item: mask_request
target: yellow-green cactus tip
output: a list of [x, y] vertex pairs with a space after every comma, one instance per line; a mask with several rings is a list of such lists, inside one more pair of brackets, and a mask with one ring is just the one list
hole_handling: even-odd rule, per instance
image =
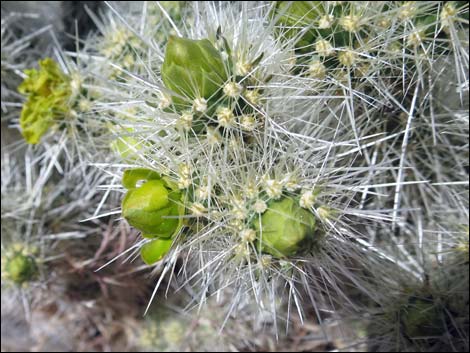
[[49, 129], [57, 119], [64, 115], [69, 110], [67, 102], [71, 94], [70, 81], [69, 77], [61, 71], [58, 64], [49, 57], [39, 62], [40, 70], [33, 69], [25, 70], [26, 78], [19, 86], [17, 91], [29, 97], [23, 106], [20, 118], [20, 125], [23, 136], [28, 143], [33, 144], [37, 144], [41, 138]]
[[5, 278], [10, 280], [14, 283], [20, 285], [24, 283], [28, 282], [34, 279], [38, 273], [38, 268], [35, 260], [32, 256], [26, 255], [21, 252], [16, 252], [11, 255], [7, 256], [3, 262], [2, 274], [3, 274]]

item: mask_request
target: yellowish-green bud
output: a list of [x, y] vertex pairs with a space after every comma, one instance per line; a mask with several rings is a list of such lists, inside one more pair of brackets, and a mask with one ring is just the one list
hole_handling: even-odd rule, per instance
[[444, 27], [449, 27], [451, 26], [453, 21], [455, 21], [455, 16], [456, 16], [458, 12], [455, 6], [452, 2], [448, 2], [446, 3], [445, 3], [442, 9], [440, 16], [441, 25]]
[[183, 112], [179, 118], [176, 123], [177, 126], [187, 131], [191, 129], [193, 120], [193, 115], [192, 113], [188, 111], [189, 112]]
[[158, 103], [158, 107], [163, 110], [168, 108], [170, 107], [172, 103], [172, 97], [164, 93], [161, 93], [159, 102]]
[[269, 267], [272, 263], [272, 256], [268, 255], [262, 255], [260, 259], [260, 265], [265, 268]]
[[21, 285], [32, 280], [37, 276], [38, 272], [38, 268], [35, 259], [30, 255], [25, 254], [21, 251], [13, 251], [12, 253], [6, 254], [2, 254], [2, 279], [9, 280], [18, 285]]
[[124, 160], [131, 160], [136, 157], [137, 152], [142, 148], [142, 143], [132, 136], [134, 132], [132, 128], [121, 128], [117, 126], [110, 126], [111, 130], [117, 134], [120, 129], [122, 131], [120, 135], [116, 139], [112, 141], [110, 145], [112, 150], [120, 154]]
[[408, 35], [407, 40], [407, 44], [411, 46], [417, 47], [417, 46], [421, 45], [426, 35], [424, 30], [416, 30], [414, 31]]
[[238, 75], [245, 76], [252, 70], [252, 68], [251, 64], [243, 60], [239, 60], [236, 64], [236, 72]]
[[300, 199], [299, 204], [302, 208], [309, 209], [313, 207], [315, 200], [316, 196], [312, 190], [305, 190], [301, 195]]
[[203, 98], [197, 98], [193, 100], [192, 108], [195, 112], [204, 113], [207, 111], [207, 100]]
[[398, 13], [398, 17], [403, 20], [408, 20], [412, 18], [416, 15], [417, 11], [417, 5], [415, 1], [406, 1], [401, 7]]

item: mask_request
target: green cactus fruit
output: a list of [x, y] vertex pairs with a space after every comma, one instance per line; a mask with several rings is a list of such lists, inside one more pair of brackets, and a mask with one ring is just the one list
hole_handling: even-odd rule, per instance
[[227, 75], [222, 57], [219, 52], [208, 39], [194, 40], [171, 36], [167, 44], [166, 51], [161, 73], [164, 84], [170, 90], [179, 96], [172, 97], [172, 101], [176, 109], [180, 111], [187, 108], [192, 105], [195, 99], [204, 99], [208, 102], [216, 102], [227, 79]]
[[181, 225], [181, 219], [180, 217], [183, 213], [181, 205], [181, 200], [182, 196], [179, 191], [170, 191], [163, 180], [149, 180], [141, 186], [137, 188], [130, 189], [126, 195], [122, 203], [122, 212], [124, 217], [129, 223], [143, 232], [143, 236], [151, 238], [157, 237], [164, 238], [171, 238], [173, 234], [177, 232]]
[[9, 279], [16, 284], [20, 285], [27, 282], [31, 281], [36, 276], [38, 272], [38, 268], [36, 262], [32, 256], [25, 255], [20, 252], [15, 252], [12, 256], [7, 258], [4, 263], [4, 267], [3, 271], [8, 279]]
[[[125, 170], [122, 183], [124, 187], [129, 189], [122, 202], [122, 215], [130, 224], [142, 232], [143, 237], [152, 239], [154, 240], [144, 245], [141, 250], [141, 254], [144, 261], [148, 264], [154, 263], [162, 258], [169, 250], [171, 246], [173, 236], [176, 235], [183, 225], [183, 216], [185, 212], [185, 207], [183, 203], [183, 195], [177, 188], [175, 184], [153, 171], [143, 168]], [[139, 180], [143, 182], [142, 185], [138, 185]]]
[[127, 189], [131, 189], [136, 188], [139, 181], [156, 180], [162, 179], [161, 178], [160, 174], [154, 171], [148, 169], [142, 168], [136, 168], [134, 169], [129, 169], [125, 171], [123, 177], [122, 182], [123, 186]]
[[156, 262], [161, 260], [167, 253], [170, 249], [173, 242], [173, 239], [161, 239], [157, 238], [152, 240], [148, 243], [144, 244], [140, 251], [141, 252], [141, 256], [144, 262], [149, 265], [153, 264]]
[[261, 250], [274, 256], [280, 258], [297, 254], [313, 235], [315, 228], [316, 221], [314, 215], [310, 212], [300, 207], [294, 199], [287, 197], [277, 201], [273, 201], [268, 204], [268, 209], [260, 216], [255, 219], [253, 225], [257, 232], [258, 243]]

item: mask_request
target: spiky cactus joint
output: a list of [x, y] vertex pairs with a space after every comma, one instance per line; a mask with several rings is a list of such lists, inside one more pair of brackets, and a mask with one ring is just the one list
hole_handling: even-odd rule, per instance
[[[40, 169], [36, 185], [25, 167], [26, 189], [35, 191], [27, 210], [37, 210], [44, 200], [58, 196], [53, 186], [57, 181], [70, 206], [60, 208], [67, 216], [79, 202], [72, 194], [84, 199], [82, 224], [113, 224], [127, 241], [140, 232], [138, 239], [97, 267], [111, 271], [118, 262], [132, 260], [159, 274], [150, 303], [159, 295], [164, 282], [187, 290], [200, 308], [210, 296], [227, 305], [222, 325], [238, 313], [255, 307], [259, 314], [270, 311], [273, 328], [296, 312], [301, 321], [312, 313], [321, 324], [338, 317], [360, 318], [369, 338], [368, 347], [380, 350], [445, 347], [453, 342], [460, 348], [469, 340], [459, 336], [468, 323], [468, 307], [449, 300], [453, 296], [465, 304], [468, 275], [468, 241], [459, 225], [468, 226], [468, 32], [468, 4], [457, 2], [407, 2], [279, 1], [275, 2], [172, 2], [111, 4], [100, 14], [89, 12], [99, 32], [77, 41], [77, 51], [54, 48], [55, 57], [39, 61], [40, 68], [25, 71], [20, 89], [25, 98], [20, 115], [9, 120], [12, 127], [19, 128], [29, 145], [27, 162]], [[20, 280], [27, 271], [26, 261], [15, 260], [5, 267]], [[110, 231], [106, 228], [101, 245], [92, 262], [107, 252]], [[179, 324], [174, 322], [171, 327], [180, 340]]]

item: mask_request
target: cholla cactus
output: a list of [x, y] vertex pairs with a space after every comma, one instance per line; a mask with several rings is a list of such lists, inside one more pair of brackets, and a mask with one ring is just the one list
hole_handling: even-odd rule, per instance
[[440, 351], [450, 349], [463, 352], [469, 345], [464, 333], [469, 327], [468, 308], [468, 247], [468, 233], [443, 233], [450, 239], [461, 240], [453, 244], [448, 244], [448, 249], [443, 249], [433, 257], [419, 261], [423, 265], [426, 278], [421, 281], [410, 278], [398, 278], [398, 286], [391, 288], [389, 294], [381, 307], [371, 311], [372, 315], [369, 328], [369, 346], [372, 351], [389, 351], [393, 350], [402, 351], [416, 350], [421, 351]]
[[[144, 258], [160, 259], [168, 251], [165, 269], [171, 269], [178, 254], [188, 252], [197, 264], [195, 274], [203, 275], [203, 291], [235, 283], [244, 291], [253, 286], [255, 296], [267, 289], [275, 298], [276, 290], [263, 286], [262, 278], [271, 279], [277, 276], [291, 284], [291, 294], [295, 298], [295, 282], [303, 280], [307, 286], [317, 283], [312, 299], [327, 288], [309, 278], [313, 273], [304, 269], [309, 263], [320, 269], [330, 283], [334, 277], [345, 277], [376, 300], [360, 272], [377, 264], [380, 258], [394, 262], [392, 254], [369, 246], [367, 235], [358, 233], [357, 220], [397, 220], [400, 203], [396, 201], [391, 214], [361, 210], [362, 202], [354, 206], [360, 192], [365, 195], [370, 187], [371, 164], [358, 162], [358, 155], [401, 135], [400, 130], [389, 136], [376, 135], [378, 124], [370, 120], [389, 105], [384, 97], [392, 101], [392, 106], [410, 114], [410, 110], [397, 99], [398, 87], [415, 85], [423, 80], [423, 73], [406, 78], [398, 72], [406, 67], [427, 65], [426, 52], [434, 42], [427, 31], [432, 29], [446, 37], [436, 52], [442, 56], [449, 50], [445, 26], [458, 26], [457, 19], [442, 26], [436, 16], [441, 10], [438, 4], [395, 4], [366, 7], [358, 3], [320, 6], [307, 13], [317, 16], [324, 28], [321, 36], [310, 27], [295, 34], [283, 32], [284, 23], [277, 20], [291, 15], [292, 7], [252, 7], [246, 4], [225, 5], [217, 8], [207, 5], [207, 12], [192, 11], [195, 21], [204, 25], [186, 28], [173, 27], [182, 38], [171, 37], [167, 43], [164, 57], [150, 49], [142, 55], [141, 63], [161, 61], [161, 77], [158, 71], [148, 72], [148, 79], [129, 76], [123, 88], [129, 88], [129, 100], [136, 99], [148, 103], [128, 121], [134, 139], [141, 140], [135, 165], [168, 179], [185, 196], [165, 197], [165, 200], [185, 206], [187, 221], [184, 228], [170, 227], [171, 242], [160, 238], [145, 242]], [[151, 179], [142, 176], [141, 204], [133, 197], [132, 213], [138, 206], [142, 215], [159, 211], [163, 197], [150, 192]], [[139, 215], [139, 223], [127, 218], [147, 235], [156, 219]], [[394, 169], [387, 158], [373, 166], [379, 176]], [[279, 32], [272, 32], [273, 27], [254, 24], [274, 15], [274, 23], [282, 23]], [[383, 37], [384, 19], [395, 16], [395, 22]], [[129, 193], [122, 205], [125, 218], [131, 210], [127, 200], [132, 199]], [[349, 261], [364, 268], [354, 275], [348, 269]], [[411, 109], [415, 109], [418, 89], [411, 95]], [[370, 76], [387, 79], [379, 84], [372, 84]], [[241, 19], [233, 17], [233, 11], [241, 10]], [[397, 189], [401, 183], [403, 165], [400, 167]], [[153, 100], [152, 86], [161, 98]], [[298, 49], [299, 39], [310, 42]], [[181, 213], [160, 216], [181, 218]], [[342, 294], [339, 283], [331, 286]], [[312, 31], [310, 39], [302, 35], [306, 31]]]
[[[5, 147], [2, 146], [2, 184], [1, 188], [2, 200], [2, 284], [22, 287], [26, 287], [29, 283], [33, 282], [39, 277], [41, 258], [43, 258], [39, 247], [40, 243], [37, 236], [43, 226], [42, 221], [38, 219], [34, 208], [28, 193], [32, 191], [31, 180], [27, 180], [24, 165], [14, 158], [7, 152]], [[30, 176], [34, 175], [35, 170], [30, 170]]]
[[[458, 335], [468, 322], [468, 307], [451, 308], [448, 297], [465, 288], [452, 285], [460, 281], [468, 286], [468, 268], [453, 260], [455, 254], [468, 253], [468, 245], [454, 225], [468, 225], [468, 197], [461, 193], [468, 183], [468, 37], [468, 5], [457, 2], [276, 2], [201, 3], [111, 4], [102, 16], [91, 14], [100, 32], [86, 39], [77, 54], [56, 49], [54, 59], [41, 60], [42, 71], [29, 71], [21, 90], [29, 95], [20, 119], [23, 135], [44, 152], [39, 160], [67, 176], [85, 178], [83, 192], [90, 192], [87, 201], [96, 202], [96, 211], [84, 210], [85, 218], [94, 221], [119, 213], [142, 237], [117, 257], [139, 255], [159, 275], [152, 301], [166, 276], [182, 286], [189, 286], [202, 305], [210, 295], [227, 304], [226, 318], [254, 303], [254, 315], [270, 310], [275, 330], [285, 307], [288, 321], [295, 306], [301, 320], [313, 309], [320, 324], [326, 321], [324, 312], [360, 312], [365, 305], [367, 314], [379, 312], [380, 324], [369, 330], [372, 346], [381, 349], [438, 348], [453, 341], [460, 347], [468, 347], [468, 340]], [[450, 101], [444, 77], [450, 77], [457, 90]], [[101, 181], [106, 191], [98, 202], [95, 191]], [[455, 324], [442, 326], [437, 322], [458, 319]], [[437, 331], [447, 330], [448, 336], [435, 338]], [[58, 149], [53, 158], [47, 146]], [[463, 270], [463, 279], [453, 275]]]
[[[309, 94], [318, 82], [289, 71], [290, 53], [283, 42], [270, 34], [272, 27], [261, 27], [255, 24], [258, 19], [268, 18], [274, 9], [269, 5], [257, 8], [246, 4], [226, 5], [219, 9], [207, 7], [215, 11], [214, 18], [195, 11], [195, 20], [206, 24], [192, 29], [187, 35], [205, 39], [181, 39], [174, 37], [168, 40], [160, 77], [155, 72], [147, 79], [161, 83], [153, 86], [160, 91], [160, 101], [154, 102], [148, 81], [129, 77], [123, 87], [130, 87], [129, 98], [148, 102], [128, 122], [134, 139], [142, 140], [136, 159], [136, 166], [147, 168], [147, 176], [142, 175], [140, 188], [134, 182], [123, 203], [123, 215], [153, 240], [142, 241], [144, 261], [160, 259], [168, 251], [165, 273], [172, 268], [179, 254], [188, 253], [188, 266], [196, 264], [195, 275], [203, 275], [202, 292], [235, 284], [244, 292], [253, 287], [255, 298], [268, 291], [272, 301], [278, 295], [276, 286], [268, 283], [277, 278], [290, 284], [290, 296], [297, 302], [295, 283], [299, 281], [318, 290], [310, 294], [315, 305], [329, 302], [321, 298], [331, 289], [342, 293], [341, 285], [332, 279], [339, 276], [346, 278], [373, 297], [360, 273], [386, 255], [368, 250], [368, 245], [347, 218], [386, 219], [383, 215], [363, 213], [350, 205], [370, 167], [353, 167], [355, 155], [362, 151], [353, 144], [365, 139], [372, 147], [382, 139], [357, 135], [350, 109], [343, 118], [341, 112], [325, 110], [322, 105], [333, 99]], [[187, 220], [184, 228], [169, 225], [172, 218], [182, 218], [182, 211], [172, 214], [167, 202], [186, 208]], [[332, 288], [308, 277], [317, 276], [305, 269], [311, 265], [321, 270], [329, 282], [333, 281]], [[168, 233], [159, 236], [157, 217], [168, 217]], [[158, 178], [163, 178], [174, 195], [161, 194]], [[151, 62], [160, 57], [150, 49], [140, 61]], [[347, 126], [340, 134], [334, 129], [338, 119], [345, 119]], [[360, 264], [361, 269], [355, 275], [348, 269], [348, 263]], [[232, 17], [233, 11], [242, 10], [242, 21]], [[337, 85], [324, 89], [336, 97]], [[311, 125], [305, 133], [300, 123]], [[312, 98], [324, 103], [311, 104]]]

